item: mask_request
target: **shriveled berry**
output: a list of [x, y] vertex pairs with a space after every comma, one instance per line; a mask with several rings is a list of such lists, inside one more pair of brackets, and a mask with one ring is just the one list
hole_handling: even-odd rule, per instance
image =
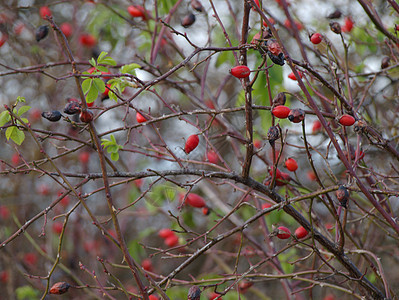
[[337, 34], [341, 34], [341, 27], [339, 23], [337, 22], [330, 22], [329, 24], [331, 31], [332, 31]]
[[199, 143], [199, 139], [198, 135], [195, 134], [190, 136], [189, 137], [186, 142], [184, 150], [186, 154], [188, 154], [194, 150], [198, 145]]
[[136, 119], [138, 123], [142, 123], [147, 121], [147, 120], [143, 115], [138, 112], [136, 114]]
[[341, 116], [339, 120], [339, 123], [344, 126], [352, 126], [355, 122], [356, 121], [354, 117], [350, 115], [346, 114], [345, 114]]
[[319, 33], [315, 33], [311, 35], [310, 40], [313, 44], [317, 44], [321, 43], [322, 39], [322, 35]]
[[92, 121], [94, 117], [94, 115], [92, 111], [88, 110], [83, 110], [82, 112], [81, 110], [80, 116], [80, 120], [85, 123], [88, 123]]
[[164, 243], [169, 247], [174, 247], [178, 245], [179, 244], [179, 240], [177, 234], [176, 236], [175, 234], [165, 239]]
[[347, 204], [349, 197], [349, 193], [346, 187], [342, 185], [341, 185], [336, 192], [336, 196], [338, 200], [341, 203], [339, 204], [345, 208], [347, 208]]
[[387, 56], [383, 58], [381, 62], [381, 69], [384, 69], [389, 67], [390, 61], [390, 57], [387, 57]]
[[57, 282], [50, 288], [49, 293], [50, 294], [63, 294], [67, 292], [70, 287], [70, 284], [66, 282]]
[[69, 115], [73, 115], [79, 113], [80, 113], [81, 109], [79, 102], [73, 101], [69, 101], [64, 108], [63, 112]]
[[244, 78], [249, 77], [250, 73], [250, 69], [247, 66], [243, 65], [238, 65], [240, 66], [233, 67], [230, 71], [231, 75], [232, 75], [237, 78]]
[[50, 112], [42, 112], [42, 117], [52, 122], [56, 122], [60, 120], [62, 115], [61, 114], [59, 111], [52, 111]]
[[167, 228], [165, 228], [161, 229], [158, 233], [158, 237], [159, 236], [164, 239], [168, 238], [169, 237], [174, 236], [175, 234], [171, 229]]
[[342, 12], [340, 10], [336, 9], [334, 12], [330, 13], [327, 17], [329, 19], [337, 19], [341, 17], [342, 16]]
[[42, 25], [36, 29], [35, 36], [37, 42], [38, 42], [43, 39], [47, 36], [49, 31], [49, 27], [46, 25]]
[[187, 300], [200, 300], [201, 295], [201, 291], [198, 286], [193, 286], [189, 289], [188, 293]]
[[294, 234], [297, 239], [301, 239], [307, 236], [308, 232], [303, 226], [301, 226], [296, 229]]
[[207, 205], [204, 199], [200, 196], [196, 194], [192, 193], [191, 193], [187, 195], [186, 199], [186, 203], [191, 206], [197, 208], [201, 208]]
[[353, 29], [354, 23], [351, 17], [347, 16], [349, 17], [345, 17], [344, 21], [344, 25], [341, 28], [343, 33], [344, 32], [349, 32]]
[[195, 22], [196, 18], [194, 14], [190, 13], [191, 14], [186, 15], [183, 19], [181, 23], [182, 26], [186, 28], [189, 27]]
[[204, 10], [204, 9], [200, 1], [198, 0], [191, 0], [191, 7], [195, 10], [199, 12], [203, 12]]
[[269, 39], [268, 41], [267, 39], [266, 46], [267, 48], [272, 54], [277, 55], [282, 52], [281, 48], [277, 40], [273, 39]]
[[282, 92], [278, 93], [273, 99], [272, 102], [274, 106], [283, 105], [284, 105], [286, 101], [286, 97], [284, 92]]
[[39, 13], [42, 19], [46, 19], [46, 17], [51, 17], [52, 15], [51, 11], [48, 6], [42, 6], [41, 8], [40, 6]]
[[288, 228], [284, 226], [281, 226], [277, 228], [276, 232], [276, 236], [280, 239], [287, 239], [291, 237], [291, 233], [289, 229]]
[[292, 172], [296, 171], [298, 169], [298, 165], [295, 159], [291, 158], [289, 158], [285, 161], [285, 165], [288, 170]]
[[304, 120], [305, 116], [305, 112], [301, 109], [297, 108], [298, 109], [292, 109], [289, 113], [288, 118], [291, 122], [295, 123], [299, 123]]
[[285, 63], [285, 57], [283, 53], [282, 52], [277, 55], [272, 54], [270, 51], [267, 51], [267, 53], [269, 57], [272, 61], [274, 63], [278, 65], [283, 66]]
[[290, 113], [291, 109], [289, 107], [282, 105], [278, 105], [272, 109], [272, 114], [276, 117], [282, 119], [283, 119], [287, 118]]
[[[294, 73], [292, 71], [288, 76], [289, 79], [297, 81], [298, 80]], [[304, 77], [303, 76], [302, 72], [298, 71], [297, 71], [300, 78]]]
[[271, 126], [268, 131], [267, 138], [269, 141], [270, 145], [274, 145], [275, 141], [280, 137], [280, 132], [277, 126]]

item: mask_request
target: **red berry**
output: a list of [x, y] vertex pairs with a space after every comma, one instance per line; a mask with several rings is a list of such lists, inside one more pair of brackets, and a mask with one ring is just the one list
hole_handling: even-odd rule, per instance
[[20, 160], [19, 154], [18, 153], [14, 153], [12, 156], [11, 160], [13, 165], [16, 166], [19, 164]]
[[[298, 80], [296, 76], [295, 76], [293, 72], [291, 72], [288, 76], [289, 79], [297, 81]], [[297, 71], [299, 75], [300, 78], [304, 77], [303, 76], [301, 72], [299, 71]]]
[[310, 37], [310, 41], [314, 44], [318, 44], [321, 43], [322, 39], [322, 35], [319, 33], [315, 33]]
[[268, 203], [263, 203], [265, 204], [262, 204], [261, 208], [262, 210], [272, 207], [272, 204]]
[[318, 132], [322, 129], [322, 125], [320, 121], [319, 120], [315, 120], [317, 121], [314, 121], [312, 128], [312, 133], [314, 134]]
[[325, 300], [335, 300], [336, 299], [334, 295], [333, 294], [329, 294], [327, 295], [322, 299]]
[[[275, 20], [272, 18], [270, 18], [268, 19], [270, 23], [274, 25], [275, 24]], [[263, 25], [266, 27], [268, 27], [267, 23], [264, 21], [263, 20]]]
[[186, 203], [191, 206], [197, 208], [201, 208], [206, 206], [206, 203], [204, 199], [200, 196], [196, 194], [192, 193], [191, 193], [187, 195], [186, 199]]
[[9, 275], [7, 271], [1, 271], [0, 274], [0, 281], [3, 283], [7, 283], [9, 279]]
[[316, 174], [311, 170], [310, 169], [307, 173], [307, 176], [309, 180], [314, 181], [317, 179]]
[[157, 296], [153, 295], [149, 295], [149, 300], [159, 300], [159, 298]]
[[279, 105], [275, 107], [274, 107], [272, 111], [272, 114], [276, 117], [282, 119], [283, 119], [287, 118], [290, 112], [291, 111], [289, 107], [283, 105]]
[[92, 111], [88, 110], [82, 110], [82, 112], [80, 114], [80, 120], [85, 123], [88, 123], [92, 121], [94, 117], [94, 115]]
[[202, 213], [206, 216], [210, 214], [211, 210], [210, 209], [208, 206], [204, 206], [202, 209]]
[[20, 35], [24, 29], [25, 27], [26, 26], [22, 23], [17, 23], [14, 28], [14, 32], [16, 35]]
[[90, 34], [84, 33], [79, 37], [79, 41], [82, 45], [90, 48], [96, 45], [97, 41], [95, 37], [94, 36]]
[[295, 233], [296, 238], [299, 239], [304, 238], [306, 235], [307, 237], [308, 231], [302, 226], [301, 226], [296, 229], [294, 235]]
[[127, 8], [128, 13], [133, 17], [140, 17], [144, 20], [146, 19], [145, 10], [142, 6], [136, 5], [132, 5]]
[[[299, 31], [303, 29], [303, 25], [298, 21], [296, 21], [295, 19], [294, 24]], [[292, 25], [290, 21], [287, 18], [284, 22], [284, 26], [290, 29], [292, 29]]]
[[194, 150], [198, 145], [199, 143], [199, 139], [198, 135], [193, 135], [189, 136], [186, 142], [184, 150], [186, 153], [187, 154], [188, 154]]
[[57, 234], [61, 234], [61, 233], [63, 229], [63, 223], [61, 222], [54, 222], [52, 225], [52, 231]]
[[158, 233], [158, 234], [161, 238], [165, 239], [169, 237], [174, 236], [175, 234], [171, 229], [167, 228], [165, 228], [161, 229]]
[[354, 23], [351, 17], [345, 17], [344, 22], [344, 24], [341, 28], [342, 32], [349, 32], [353, 29]]
[[350, 115], [346, 114], [345, 114], [341, 116], [339, 120], [339, 123], [344, 126], [352, 126], [355, 122], [356, 121], [354, 117]]
[[244, 78], [249, 77], [250, 73], [250, 69], [246, 66], [244, 65], [240, 65], [235, 67], [234, 67], [231, 69], [230, 70], [231, 75], [232, 75], [237, 78]]
[[111, 85], [107, 84], [105, 90], [102, 94], [103, 97], [106, 98], [109, 96], [109, 92], [110, 92]]
[[147, 121], [147, 120], [143, 115], [138, 112], [136, 114], [136, 119], [138, 123], [142, 123]]
[[0, 33], [1, 34], [0, 43], [0, 47], [3, 46], [8, 39], [8, 35], [4, 33]]
[[9, 218], [10, 216], [10, 211], [8, 207], [3, 205], [0, 205], [0, 218], [4, 220]]
[[82, 152], [79, 155], [79, 161], [83, 164], [87, 164], [89, 161], [90, 157], [90, 153], [86, 151]]
[[290, 158], [286, 160], [285, 165], [288, 170], [292, 172], [296, 171], [298, 169], [298, 165], [295, 159], [291, 158]]
[[35, 266], [38, 260], [38, 258], [36, 254], [34, 253], [26, 253], [24, 256], [24, 262], [29, 265], [33, 266], [34, 264]]
[[65, 22], [60, 25], [60, 28], [63, 33], [67, 38], [71, 36], [73, 31], [72, 25], [69, 23]]
[[[208, 299], [210, 300], [214, 300], [215, 299], [219, 296], [220, 296], [220, 295], [214, 292], [211, 294], [210, 294]], [[219, 299], [222, 299], [222, 297], [219, 297]]]
[[38, 187], [38, 193], [41, 195], [45, 195], [43, 196], [49, 195], [50, 191], [50, 190], [47, 184], [44, 183], [42, 184]]
[[164, 243], [169, 247], [174, 247], [178, 245], [179, 244], [179, 240], [177, 234], [176, 236], [175, 234], [165, 239]]
[[47, 16], [50, 17], [52, 16], [51, 10], [47, 6], [43, 6], [39, 8], [39, 13], [41, 17], [41, 18], [46, 19]]
[[70, 287], [70, 284], [66, 282], [57, 282], [50, 288], [49, 293], [50, 294], [63, 294], [67, 292]]
[[262, 145], [260, 140], [259, 139], [255, 139], [253, 142], [254, 147], [258, 149], [261, 148]]
[[286, 239], [290, 238], [291, 234], [290, 230], [287, 227], [281, 226], [277, 228], [277, 237], [280, 239]]
[[147, 258], [148, 259], [144, 259], [141, 264], [142, 268], [147, 271], [152, 272], [153, 270], [153, 266], [151, 260]]
[[217, 164], [218, 162], [218, 156], [216, 152], [211, 150], [207, 152], [207, 158], [210, 163]]

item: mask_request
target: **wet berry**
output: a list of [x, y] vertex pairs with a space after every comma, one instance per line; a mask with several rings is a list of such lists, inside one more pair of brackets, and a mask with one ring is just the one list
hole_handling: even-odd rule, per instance
[[143, 115], [138, 112], [136, 114], [136, 119], [138, 123], [142, 123], [147, 121], [147, 120]]
[[56, 122], [60, 120], [62, 115], [61, 114], [59, 111], [52, 111], [50, 112], [42, 112], [42, 117], [52, 122]]
[[278, 105], [272, 109], [272, 114], [276, 117], [282, 119], [283, 119], [287, 118], [290, 112], [291, 111], [289, 107], [282, 105]]
[[189, 137], [186, 142], [184, 150], [186, 154], [188, 154], [194, 150], [198, 145], [199, 143], [199, 139], [198, 135], [194, 135], [196, 134], [189, 136]]
[[234, 67], [230, 70], [230, 72], [234, 77], [239, 78], [244, 78], [249, 77], [250, 73], [250, 69], [247, 66], [241, 65]]
[[292, 172], [296, 171], [298, 169], [298, 165], [295, 159], [291, 158], [290, 158], [285, 161], [285, 165], [288, 170]]
[[315, 33], [310, 37], [310, 41], [314, 44], [318, 44], [321, 43], [322, 39], [322, 35], [319, 33]]

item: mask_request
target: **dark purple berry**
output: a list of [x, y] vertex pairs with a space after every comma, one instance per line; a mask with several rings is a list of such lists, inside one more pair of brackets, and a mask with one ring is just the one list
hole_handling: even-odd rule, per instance
[[69, 101], [64, 108], [63, 112], [69, 115], [73, 115], [79, 113], [81, 110], [81, 108], [78, 102], [73, 101]]
[[48, 35], [49, 29], [47, 25], [43, 25], [37, 28], [35, 33], [36, 41], [38, 42], [43, 39]]
[[342, 207], [347, 208], [347, 204], [349, 196], [349, 192], [348, 192], [347, 188], [342, 185], [341, 185], [336, 192], [336, 196]]
[[183, 19], [181, 23], [182, 26], [186, 28], [190, 26], [195, 22], [196, 18], [194, 14], [190, 13], [191, 14], [186, 15]]
[[62, 115], [59, 111], [53, 111], [49, 112], [42, 112], [42, 117], [52, 122], [56, 122], [60, 120]]
[[329, 24], [330, 28], [333, 32], [337, 34], [341, 34], [341, 27], [339, 23], [337, 22], [330, 22]]
[[201, 291], [198, 286], [193, 286], [189, 289], [188, 294], [188, 298], [186, 299], [191, 300], [200, 300], [201, 295]]
[[297, 108], [299, 109], [292, 109], [289, 114], [288, 117], [289, 120], [294, 123], [299, 123], [304, 120], [305, 116], [305, 112], [301, 109]]

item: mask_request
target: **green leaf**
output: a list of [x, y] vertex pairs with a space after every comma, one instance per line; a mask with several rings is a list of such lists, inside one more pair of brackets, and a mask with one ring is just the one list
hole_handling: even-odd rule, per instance
[[113, 144], [109, 145], [107, 148], [107, 152], [110, 153], [117, 153], [119, 149], [117, 145]]
[[6, 132], [6, 136], [7, 140], [13, 140], [16, 144], [21, 145], [25, 138], [25, 134], [15, 126], [10, 126], [12, 127], [7, 128]]
[[4, 111], [0, 113], [0, 127], [4, 126], [7, 122], [11, 121], [11, 119], [10, 115], [8, 111]]
[[20, 107], [17, 114], [19, 115], [17, 116], [20, 116], [26, 112], [32, 107], [28, 106], [23, 106], [21, 107]]
[[91, 103], [95, 101], [97, 99], [98, 95], [98, 90], [93, 86], [95, 85], [92, 85], [88, 93], [87, 92], [86, 101], [87, 103]]
[[96, 88], [98, 92], [103, 93], [104, 93], [105, 89], [105, 84], [103, 80], [99, 78], [94, 78], [93, 83], [94, 87]]
[[101, 62], [101, 64], [109, 65], [114, 66], [116, 65], [116, 61], [113, 58], [109, 57], [105, 57]]
[[125, 65], [121, 67], [121, 73], [132, 74], [130, 75], [135, 75], [135, 69], [142, 67], [138, 64], [134, 63], [126, 65]]
[[97, 61], [100, 63], [103, 59], [108, 53], [109, 52], [102, 51], [98, 57]]
[[24, 286], [23, 286], [16, 288], [15, 293], [16, 291], [16, 296], [18, 300], [29, 300], [38, 299], [39, 294], [37, 290], [36, 291], [33, 287], [26, 285]]
[[25, 97], [19, 96], [17, 98], [17, 103], [20, 102], [25, 103], [26, 102]]
[[85, 79], [82, 83], [82, 89], [85, 95], [88, 92], [92, 84], [93, 79], [91, 78], [87, 78], [89, 79]]
[[[107, 73], [109, 71], [108, 68], [107, 68], [103, 66], [97, 66], [97, 67], [99, 71], [103, 72]], [[101, 74], [100, 72], [98, 73]]]
[[[30, 121], [26, 118], [21, 118], [21, 119], [24, 123], [28, 123]], [[21, 125], [21, 122], [17, 121], [19, 125], [20, 123]]]
[[98, 66], [97, 65], [95, 60], [93, 59], [95, 58], [91, 58], [89, 61], [90, 64], [94, 67]]
[[111, 153], [111, 160], [116, 161], [120, 160], [119, 159], [119, 153], [118, 152], [115, 152]]

